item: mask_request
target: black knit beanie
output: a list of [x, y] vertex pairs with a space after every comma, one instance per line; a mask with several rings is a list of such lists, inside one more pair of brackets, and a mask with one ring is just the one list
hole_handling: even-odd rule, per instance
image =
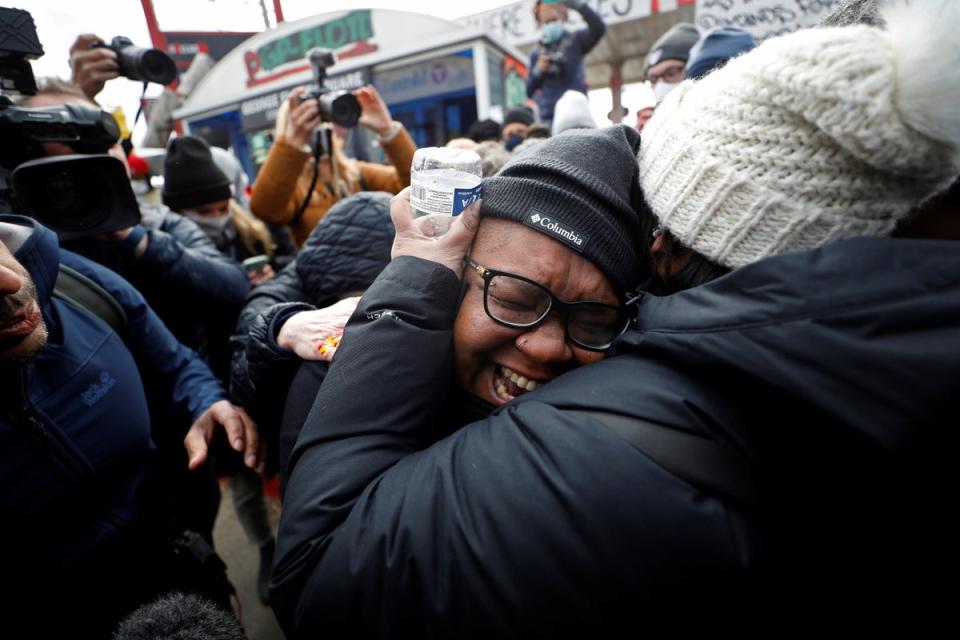
[[508, 110], [504, 115], [503, 122], [503, 126], [513, 123], [520, 123], [528, 126], [534, 124], [534, 117], [532, 112], [528, 108], [522, 107], [517, 107]]
[[640, 215], [651, 215], [640, 190], [636, 157], [640, 143], [640, 134], [632, 128], [621, 125], [604, 129], [574, 129], [549, 139], [514, 158], [498, 174], [483, 181], [481, 216], [513, 220], [547, 235], [580, 253], [600, 269], [610, 280], [619, 294], [633, 292], [649, 275], [649, 262], [640, 229]]
[[691, 23], [678, 23], [658, 38], [652, 46], [645, 61], [645, 69], [648, 69], [663, 60], [674, 59], [686, 62], [689, 57], [690, 49], [696, 44], [700, 37], [699, 30]]
[[214, 162], [211, 152], [206, 142], [199, 138], [191, 136], [181, 136], [171, 140], [168, 145], [164, 162], [164, 184], [162, 192], [163, 203], [175, 211], [187, 209], [230, 198], [230, 181]]

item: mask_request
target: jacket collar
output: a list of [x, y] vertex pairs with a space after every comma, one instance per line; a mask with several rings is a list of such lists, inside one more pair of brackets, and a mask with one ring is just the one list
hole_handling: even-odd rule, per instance
[[[681, 333], [713, 332], [818, 317], [842, 308], [852, 309], [928, 295], [944, 287], [957, 287], [960, 282], [960, 243], [953, 241], [912, 240], [884, 238], [860, 238], [836, 242], [815, 250], [772, 257], [741, 268], [708, 284], [666, 297], [647, 295], [639, 302], [637, 331], [626, 335], [628, 341], [639, 333], [654, 331]], [[894, 321], [901, 324], [907, 319], [900, 315]]]

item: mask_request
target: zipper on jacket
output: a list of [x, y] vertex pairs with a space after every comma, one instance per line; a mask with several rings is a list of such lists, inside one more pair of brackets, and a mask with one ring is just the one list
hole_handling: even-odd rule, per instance
[[64, 446], [42, 421], [38, 417], [29, 402], [26, 367], [22, 366], [20, 370], [21, 411], [30, 433], [35, 442], [51, 451], [54, 457], [73, 475], [75, 480], [80, 480], [89, 474], [85, 464], [69, 451]]

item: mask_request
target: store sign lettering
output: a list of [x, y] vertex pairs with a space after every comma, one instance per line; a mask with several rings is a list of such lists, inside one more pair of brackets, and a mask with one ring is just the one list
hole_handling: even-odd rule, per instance
[[[364, 55], [378, 50], [377, 44], [369, 42], [374, 36], [371, 10], [356, 10], [339, 18], [272, 40], [255, 50], [248, 50], [244, 56], [248, 76], [247, 87], [264, 83], [284, 75], [289, 75], [310, 69], [305, 59], [308, 52], [315, 47], [335, 50], [338, 60]], [[300, 63], [296, 67], [279, 69], [295, 62]]]

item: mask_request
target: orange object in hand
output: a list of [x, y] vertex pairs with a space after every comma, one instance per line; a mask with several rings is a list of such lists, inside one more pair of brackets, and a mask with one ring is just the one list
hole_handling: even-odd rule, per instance
[[340, 343], [343, 334], [338, 334], [327, 338], [318, 345], [318, 350], [321, 356], [321, 359], [327, 361], [331, 361]]

